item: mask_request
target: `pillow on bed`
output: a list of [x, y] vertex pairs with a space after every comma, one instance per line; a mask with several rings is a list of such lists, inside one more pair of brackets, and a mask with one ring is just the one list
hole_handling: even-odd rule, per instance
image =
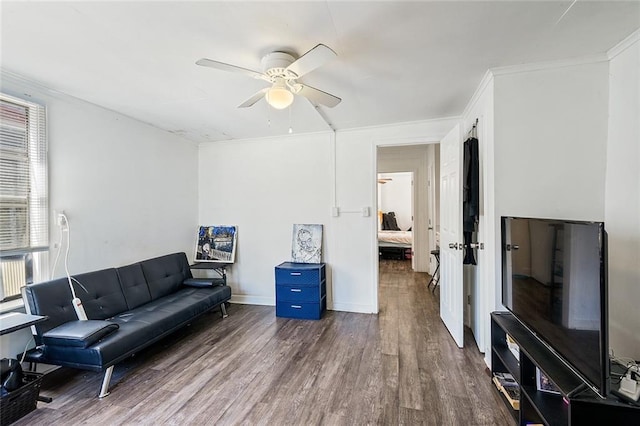
[[383, 225], [382, 229], [385, 230], [400, 231], [400, 228], [398, 227], [394, 212], [390, 212], [386, 214], [383, 214]]

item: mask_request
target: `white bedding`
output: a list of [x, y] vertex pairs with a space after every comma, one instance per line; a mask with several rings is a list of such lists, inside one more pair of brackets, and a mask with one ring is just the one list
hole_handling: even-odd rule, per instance
[[383, 242], [401, 244], [406, 244], [410, 246], [412, 243], [412, 231], [378, 231], [378, 241]]

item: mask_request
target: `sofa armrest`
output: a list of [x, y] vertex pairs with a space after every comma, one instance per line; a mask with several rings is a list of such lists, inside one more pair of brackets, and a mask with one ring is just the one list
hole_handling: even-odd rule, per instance
[[67, 346], [85, 348], [90, 346], [106, 336], [114, 332], [119, 328], [119, 324], [98, 320], [86, 320], [82, 321], [78, 320], [65, 323], [48, 331], [43, 334], [43, 343], [47, 345], [62, 346]]
[[194, 287], [212, 287], [226, 285], [224, 278], [190, 278], [183, 281], [183, 285]]

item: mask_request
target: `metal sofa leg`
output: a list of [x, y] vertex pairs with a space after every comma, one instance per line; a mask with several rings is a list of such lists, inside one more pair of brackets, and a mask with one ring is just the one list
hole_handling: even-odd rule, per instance
[[105, 372], [101, 388], [98, 397], [101, 398], [105, 397], [109, 395], [109, 391], [108, 391], [111, 378], [114, 366], [113, 365], [109, 367], [108, 367], [106, 371]]
[[221, 306], [222, 316], [223, 319], [228, 317], [228, 315], [226, 311], [225, 303], [224, 302], [219, 306]]

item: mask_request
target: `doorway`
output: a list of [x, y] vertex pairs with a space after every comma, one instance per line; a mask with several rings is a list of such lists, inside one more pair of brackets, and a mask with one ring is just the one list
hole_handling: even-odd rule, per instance
[[[436, 267], [435, 258], [429, 253], [435, 249], [438, 240], [439, 196], [439, 143], [425, 143], [423, 144], [384, 146], [377, 146], [377, 181], [377, 204], [379, 213], [378, 224], [382, 233], [382, 218], [380, 214], [394, 212], [401, 232], [411, 230], [411, 250], [408, 256], [411, 260], [411, 269], [415, 272], [424, 273], [424, 291], [430, 277], [426, 273], [433, 274]], [[400, 194], [403, 190], [399, 188], [397, 193], [391, 194], [397, 184], [406, 191], [406, 178], [410, 176], [410, 196]], [[411, 207], [405, 206], [408, 199]], [[379, 246], [379, 257], [383, 257]], [[378, 288], [380, 284], [380, 277], [378, 273]], [[378, 183], [383, 179], [388, 179], [383, 183]], [[404, 201], [398, 201], [400, 196]], [[412, 212], [408, 216], [407, 211]]]
[[412, 269], [416, 269], [413, 263], [413, 225], [414, 213], [413, 172], [395, 172], [391, 173], [379, 173], [377, 179], [378, 188], [377, 195], [378, 227], [378, 243], [379, 259], [407, 261], [411, 259]]

